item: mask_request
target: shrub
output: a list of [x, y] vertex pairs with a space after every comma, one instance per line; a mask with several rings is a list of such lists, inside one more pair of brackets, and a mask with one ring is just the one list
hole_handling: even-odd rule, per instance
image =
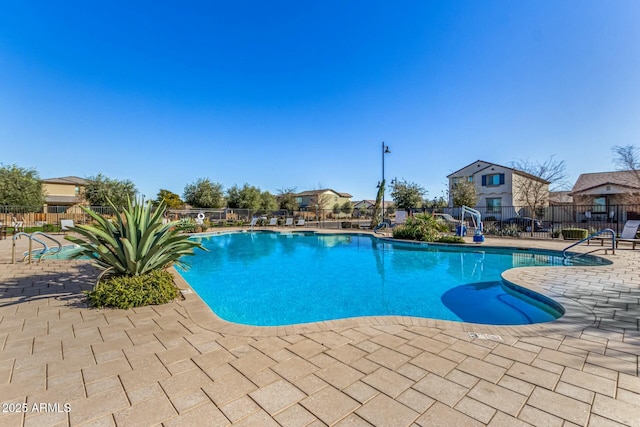
[[416, 214], [415, 216], [407, 218], [406, 223], [403, 225], [396, 226], [393, 230], [393, 237], [398, 239], [415, 240], [433, 242], [440, 238], [444, 232], [448, 231], [448, 226], [440, 221], [436, 220], [431, 214]]
[[520, 229], [515, 225], [510, 225], [500, 228], [493, 225], [484, 229], [484, 234], [489, 235], [499, 236], [506, 237], [520, 237], [521, 233]]
[[588, 231], [587, 229], [579, 228], [566, 228], [561, 231], [564, 240], [580, 240], [585, 238], [588, 237]]
[[179, 231], [186, 233], [194, 233], [199, 230], [198, 229], [199, 227], [195, 220], [191, 218], [183, 218], [177, 222], [176, 227]]
[[124, 309], [149, 305], [155, 305], [167, 303], [177, 298], [179, 294], [177, 287], [173, 284], [173, 278], [171, 274], [165, 270], [155, 270], [148, 273], [136, 276], [114, 276], [101, 280], [96, 286], [93, 291], [87, 293], [91, 305], [99, 308], [106, 307], [110, 307]]
[[447, 235], [439, 237], [436, 241], [439, 243], [465, 243], [465, 241], [461, 236], [453, 235], [454, 236], [448, 235]]

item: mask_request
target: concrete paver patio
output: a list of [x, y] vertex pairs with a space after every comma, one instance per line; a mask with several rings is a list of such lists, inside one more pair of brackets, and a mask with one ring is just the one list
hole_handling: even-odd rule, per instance
[[[593, 267], [539, 267], [506, 271], [505, 279], [553, 296], [568, 308], [566, 317], [546, 324], [516, 327], [501, 327], [395, 316], [352, 319], [282, 327], [261, 328], [230, 324], [217, 318], [198, 296], [188, 292], [183, 300], [164, 305], [127, 310], [99, 310], [88, 308], [82, 291], [92, 288], [98, 271], [86, 262], [47, 260], [39, 264], [10, 264], [10, 239], [0, 242], [0, 426], [141, 425], [336, 426], [481, 426], [574, 426], [640, 426], [640, 381], [638, 375], [640, 348], [640, 252], [621, 247], [611, 258], [613, 265]], [[487, 244], [561, 249], [567, 242], [487, 239]], [[499, 335], [472, 338], [468, 332]], [[19, 240], [20, 249], [26, 248], [26, 239]], [[178, 277], [180, 288], [189, 287]]]

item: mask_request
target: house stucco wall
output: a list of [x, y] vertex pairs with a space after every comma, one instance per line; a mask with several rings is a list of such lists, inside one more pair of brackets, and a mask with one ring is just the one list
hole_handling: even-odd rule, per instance
[[59, 184], [43, 183], [43, 189], [46, 195], [65, 196], [77, 196], [76, 189], [77, 185], [73, 184]]

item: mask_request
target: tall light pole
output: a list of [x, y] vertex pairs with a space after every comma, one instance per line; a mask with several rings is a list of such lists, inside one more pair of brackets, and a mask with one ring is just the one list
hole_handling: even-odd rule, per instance
[[[385, 145], [384, 140], [382, 143], [382, 180], [381, 185], [385, 186], [385, 154], [387, 154], [391, 153], [388, 146]], [[382, 222], [384, 222], [385, 218], [384, 219], [385, 211], [385, 197], [386, 187], [383, 187], [382, 200]]]

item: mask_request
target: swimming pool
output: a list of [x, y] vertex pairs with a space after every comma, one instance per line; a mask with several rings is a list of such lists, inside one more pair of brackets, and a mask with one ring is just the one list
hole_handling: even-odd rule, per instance
[[[57, 259], [61, 260], [70, 259], [73, 254], [79, 252], [81, 248], [77, 245], [73, 244], [73, 245], [63, 245], [59, 251], [57, 246], [49, 247], [45, 254], [45, 260]], [[39, 259], [42, 255], [39, 250], [35, 250], [31, 253], [34, 259]], [[24, 252], [23, 254], [26, 258], [28, 252]], [[82, 257], [79, 259], [89, 259], [89, 257]]]
[[[525, 266], [563, 265], [563, 256], [556, 252], [418, 244], [388, 241], [367, 235], [262, 232], [248, 233], [244, 232], [199, 237], [209, 252], [198, 251], [196, 256], [187, 258], [192, 267], [188, 271], [178, 270], [183, 277], [218, 316], [230, 322], [260, 326], [276, 326], [364, 316], [400, 315], [498, 325], [513, 325], [546, 322], [560, 318], [564, 311], [561, 305], [546, 297], [502, 281], [501, 273], [509, 268]], [[579, 257], [580, 263], [602, 264], [609, 262], [599, 257]]]

